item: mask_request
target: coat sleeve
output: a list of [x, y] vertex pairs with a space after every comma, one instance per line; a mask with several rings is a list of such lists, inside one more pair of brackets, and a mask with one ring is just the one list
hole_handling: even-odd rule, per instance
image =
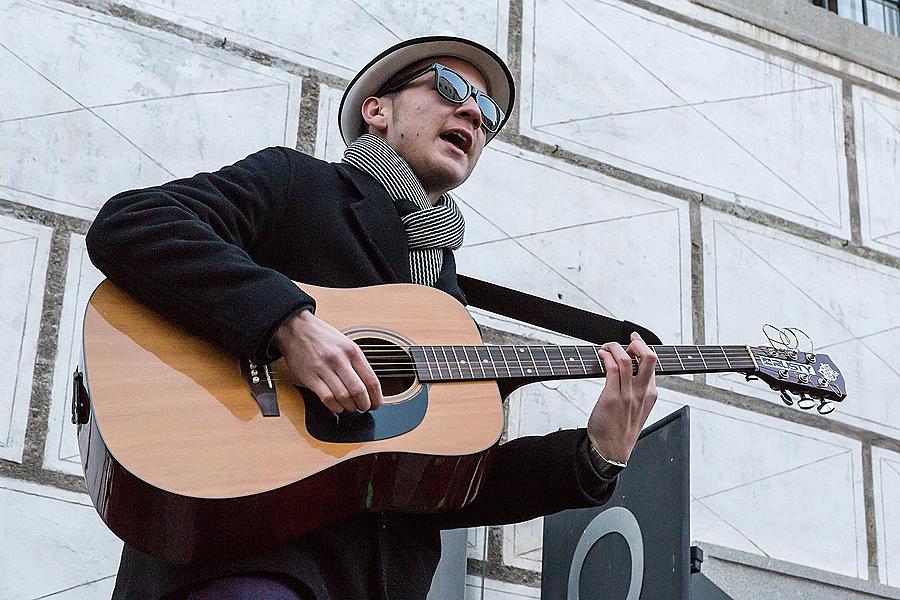
[[236, 354], [260, 360], [274, 360], [268, 342], [279, 325], [290, 315], [305, 308], [314, 309], [316, 303], [287, 277], [252, 261], [251, 252], [260, 237], [269, 234], [282, 215], [288, 193], [293, 189], [295, 173], [288, 148], [267, 148], [214, 173], [204, 173], [151, 188], [128, 191], [114, 196], [103, 206], [88, 233], [86, 243], [90, 259], [111, 280], [144, 303]]
[[531, 436], [514, 439], [497, 447], [487, 474], [474, 501], [457, 512], [431, 516], [432, 524], [442, 529], [515, 523], [573, 508], [597, 506], [606, 502], [614, 492], [616, 479], [608, 483], [598, 478], [587, 456], [587, 437], [584, 429], [568, 429], [542, 436]]

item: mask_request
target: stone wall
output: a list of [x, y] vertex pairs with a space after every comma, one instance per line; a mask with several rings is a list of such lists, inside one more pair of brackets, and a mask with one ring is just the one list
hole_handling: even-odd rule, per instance
[[[763, 343], [763, 324], [800, 326], [844, 371], [850, 397], [827, 418], [786, 407], [770, 389], [731, 375], [664, 378], [654, 420], [686, 404], [692, 407], [692, 538], [743, 555], [755, 575], [766, 572], [766, 559], [792, 568], [771, 569], [798, 589], [835, 581], [862, 592], [897, 598], [900, 578], [900, 411], [896, 410], [900, 363], [900, 81], [861, 60], [829, 52], [773, 30], [685, 0], [480, 0], [432, 2], [361, 0], [218, 3], [183, 0], [0, 1], [0, 266], [2, 270], [0, 350], [10, 381], [0, 395], [0, 598], [100, 598], [111, 591], [120, 544], [102, 525], [84, 493], [74, 429], [68, 418], [69, 378], [80, 351], [80, 313], [99, 276], [84, 253], [84, 235], [99, 206], [116, 192], [217, 168], [267, 145], [288, 145], [333, 161], [343, 152], [335, 120], [340, 93], [354, 72], [379, 51], [401, 39], [435, 33], [463, 34], [493, 48], [510, 63], [518, 79], [520, 102], [506, 129], [485, 151], [479, 169], [457, 192], [468, 224], [465, 246], [457, 253], [460, 271], [567, 303], [648, 325], [667, 343]], [[539, 598], [541, 527], [539, 521], [470, 531], [468, 599]], [[509, 401], [509, 438], [583, 425], [602, 382], [540, 384], [519, 390]], [[474, 310], [497, 340], [508, 334], [558, 342], [548, 333]]]

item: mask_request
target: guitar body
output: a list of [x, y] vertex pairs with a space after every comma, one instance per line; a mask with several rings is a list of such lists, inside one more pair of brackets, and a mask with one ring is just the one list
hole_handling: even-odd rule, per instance
[[[278, 377], [286, 372], [283, 363], [271, 365], [279, 415], [264, 416], [241, 369], [241, 359], [181, 328], [142, 305], [107, 280], [92, 294], [84, 321], [84, 389], [76, 388], [86, 402], [77, 434], [87, 486], [97, 511], [113, 532], [130, 545], [152, 555], [181, 563], [236, 558], [273, 548], [329, 522], [354, 513], [372, 511], [438, 512], [458, 509], [474, 499], [504, 425], [502, 401], [496, 381], [422, 383], [412, 374], [385, 387], [385, 405], [377, 411], [334, 418], [313, 395]], [[317, 300], [317, 316], [355, 339], [401, 349], [406, 344], [482, 344], [476, 325], [462, 305], [443, 292], [422, 286], [401, 284], [352, 289], [302, 287]]]

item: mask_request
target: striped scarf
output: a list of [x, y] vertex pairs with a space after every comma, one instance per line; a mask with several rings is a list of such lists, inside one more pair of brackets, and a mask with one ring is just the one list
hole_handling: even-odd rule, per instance
[[406, 233], [410, 256], [411, 282], [432, 287], [437, 280], [443, 264], [443, 249], [457, 250], [463, 243], [465, 222], [454, 200], [448, 193], [442, 195], [435, 206], [431, 205], [421, 184], [406, 161], [383, 139], [373, 134], [364, 134], [351, 144], [344, 153], [342, 161], [367, 173], [383, 185], [395, 203], [412, 202], [417, 209], [401, 217]]

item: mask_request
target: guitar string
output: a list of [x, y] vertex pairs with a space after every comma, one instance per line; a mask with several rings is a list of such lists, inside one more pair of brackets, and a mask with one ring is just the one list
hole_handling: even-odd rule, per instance
[[[599, 345], [498, 345], [494, 344], [456, 345], [450, 344], [434, 345], [372, 344], [357, 344], [361, 348], [407, 349], [422, 348], [511, 348], [548, 349], [570, 349], [592, 351], [603, 347]], [[733, 345], [729, 346], [703, 345], [651, 345], [647, 346], [657, 352], [661, 351], [672, 352], [689, 351], [693, 350], [701, 353], [706, 352], [712, 353], [717, 352], [736, 352], [744, 355], [748, 354], [746, 346]], [[762, 349], [751, 347], [751, 348], [763, 353]]]
[[[566, 357], [561, 350], [568, 348], [592, 350], [597, 346], [526, 346], [503, 345], [457, 346], [461, 349], [470, 348], [476, 353], [475, 360], [451, 361], [429, 360], [417, 361], [404, 352], [401, 348], [420, 348], [425, 355], [424, 347], [454, 350], [454, 346], [402, 346], [394, 344], [361, 344], [365, 357], [378, 361], [372, 366], [375, 373], [384, 376], [416, 375], [420, 370], [436, 370], [441, 377], [443, 368], [452, 379], [455, 372], [464, 377], [463, 370], [469, 371], [472, 377], [477, 377], [476, 366], [483, 371], [482, 376], [488, 379], [487, 370], [493, 370], [491, 379], [506, 370], [508, 377], [514, 371], [522, 376], [529, 374], [532, 368], [521, 362], [520, 352], [510, 355], [503, 355], [502, 350], [524, 348], [560, 349], [560, 358], [541, 359], [529, 352], [529, 357], [537, 375], [542, 375], [541, 369], [550, 369], [550, 374], [570, 374], [574, 368], [575, 374], [594, 375], [605, 374], [605, 366], [600, 362], [584, 365], [585, 358], [579, 351], [577, 363], [574, 356]], [[674, 354], [659, 355], [655, 371], [661, 374], [684, 372], [686, 366], [703, 366], [707, 370], [745, 371], [756, 367], [751, 361], [743, 364], [739, 360], [749, 360], [749, 355], [745, 346], [691, 346], [655, 346], [660, 349], [673, 350]], [[686, 351], [714, 348], [721, 351], [722, 357], [713, 355], [706, 358], [680, 355], [676, 348], [682, 348]], [[477, 347], [486, 348], [499, 348], [502, 356], [477, 356]], [[403, 362], [386, 362], [378, 358], [402, 358]], [[740, 350], [740, 356], [728, 357], [728, 351]], [[632, 368], [639, 367], [640, 361], [632, 356]], [[383, 347], [383, 350], [364, 350]], [[498, 365], [496, 360], [502, 360], [504, 364]], [[672, 363], [668, 367], [666, 361]]]
[[[563, 365], [575, 363], [578, 358], [583, 359], [587, 357], [550, 358], [549, 362], [546, 358], [532, 357], [521, 358], [518, 356], [512, 355], [505, 357], [466, 357], [462, 359], [444, 361], [427, 359], [423, 362], [403, 353], [387, 354], [389, 353], [377, 354], [364, 351], [364, 356], [380, 362], [386, 359], [399, 359], [405, 362], [418, 362], [422, 364], [486, 364], [493, 363], [503, 360], [519, 362], [525, 361], [537, 364], [545, 364]], [[726, 366], [736, 364], [737, 358], [730, 361], [716, 358], [703, 359], [686, 357], [680, 360], [672, 357], [658, 357], [658, 362], [669, 361], [679, 364], [686, 361], [691, 364], [722, 365]], [[746, 363], [752, 366], [753, 362], [746, 358], [742, 358]], [[598, 360], [598, 357], [591, 356], [590, 360]], [[636, 358], [632, 356], [632, 362], [639, 362]]]
[[[487, 367], [507, 369], [507, 365], [511, 368], [549, 368], [563, 371], [574, 368], [579, 369], [590, 367], [603, 368], [603, 362], [597, 362], [582, 366], [578, 363], [554, 360], [549, 361], [543, 360], [530, 361], [531, 363], [519, 361], [502, 363], [481, 361], [430, 361], [405, 360], [397, 362], [390, 362], [378, 361], [370, 366], [377, 367], [388, 367], [399, 366], [403, 367], [421, 365], [425, 367], [443, 367], [472, 369], [479, 368], [483, 365]], [[657, 362], [656, 365], [658, 369], [667, 370], [677, 370], [682, 367], [703, 365], [711, 369], [729, 368], [740, 369], [755, 368], [752, 362], [743, 363], [707, 361], [703, 362], [694, 359], [695, 362], [684, 365], [676, 361], [672, 361], [671, 368]], [[632, 366], [638, 366], [640, 361], [632, 359]]]
[[[454, 377], [454, 372], [459, 373], [459, 377], [466, 377], [463, 372], [471, 373], [469, 378], [478, 378], [478, 371], [482, 367], [469, 367], [470, 362], [463, 365], [456, 363], [419, 362], [421, 363], [378, 363], [372, 366], [374, 372], [378, 375], [388, 376], [415, 375], [425, 370], [435, 370], [442, 376], [442, 370], [448, 372], [450, 378]], [[485, 367], [486, 371], [481, 377], [493, 379], [504, 372], [515, 373], [520, 376], [524, 376], [534, 370], [537, 375], [571, 375], [573, 367], [576, 375], [605, 375], [607, 371], [598, 364], [591, 365], [588, 369], [572, 366], [567, 370], [544, 362], [532, 367], [522, 365], [498, 366]], [[729, 372], [742, 372], [754, 369], [753, 364], [739, 365], [720, 364], [708, 366], [705, 373], [715, 369], [720, 369]], [[683, 368], [676, 367], [670, 370], [658, 364], [655, 373], [666, 375], [672, 375], [685, 374]], [[557, 369], [548, 373], [542, 373], [541, 369]], [[424, 368], [414, 366], [424, 364]], [[276, 372], [273, 368], [270, 373]]]

